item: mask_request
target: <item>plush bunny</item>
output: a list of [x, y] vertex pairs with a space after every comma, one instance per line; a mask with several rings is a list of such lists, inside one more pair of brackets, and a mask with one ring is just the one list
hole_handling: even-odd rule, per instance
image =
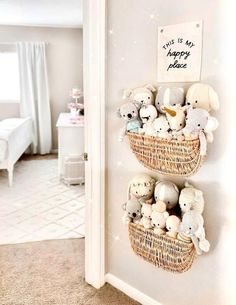
[[218, 96], [214, 89], [210, 86], [206, 84], [200, 83], [194, 83], [188, 90], [186, 96], [186, 105], [190, 105], [194, 108], [199, 108], [204, 109], [209, 112], [212, 110], [218, 110], [219, 108], [219, 101]]
[[155, 184], [155, 180], [153, 178], [146, 174], [141, 174], [136, 176], [130, 181], [128, 189], [128, 199], [133, 198], [137, 198], [140, 202], [141, 204], [145, 203], [152, 204], [153, 202], [153, 196]]
[[139, 118], [139, 104], [135, 102], [128, 102], [124, 104], [117, 110], [117, 113], [118, 117], [123, 118], [125, 122], [125, 126], [121, 129], [119, 137], [120, 142], [121, 141], [123, 141], [126, 131], [130, 132], [134, 132], [138, 133], [139, 129], [141, 126], [141, 121]]
[[187, 140], [190, 139], [190, 140], [198, 138], [200, 139], [200, 154], [205, 156], [207, 147], [206, 141], [211, 142], [213, 141], [213, 135], [212, 131], [213, 131], [217, 128], [219, 124], [216, 118], [213, 117], [209, 115], [208, 111], [204, 110], [205, 109], [196, 108], [194, 109], [190, 106], [187, 111], [186, 122], [186, 126], [181, 131]]
[[185, 182], [185, 188], [182, 189], [180, 193], [179, 200], [179, 204], [181, 209], [182, 215], [187, 212], [191, 210], [193, 210], [198, 212], [201, 214], [203, 213], [204, 207], [204, 199], [202, 191], [199, 190], [195, 188], [187, 182]]
[[155, 135], [155, 130], [153, 126], [153, 121], [157, 118], [158, 114], [158, 113], [156, 109], [153, 105], [145, 105], [147, 106], [142, 106], [139, 113], [140, 115], [140, 117], [143, 123], [143, 127], [139, 129], [139, 133], [152, 136]]
[[140, 202], [136, 199], [135, 198], [129, 200], [122, 206], [125, 213], [123, 217], [123, 222], [127, 224], [132, 221], [138, 223], [140, 223], [139, 222], [141, 218], [141, 206]]
[[177, 236], [178, 229], [181, 222], [179, 218], [177, 216], [173, 215], [172, 215], [168, 217], [166, 221], [166, 229], [169, 231], [165, 234], [173, 238], [176, 238]]
[[156, 88], [150, 84], [148, 84], [142, 87], [138, 87], [133, 89], [128, 89], [124, 91], [123, 98], [127, 98], [139, 103], [141, 106], [144, 105], [153, 105], [154, 103], [154, 93], [156, 90]]
[[155, 132], [155, 135], [158, 137], [170, 140], [172, 137], [170, 132], [169, 131], [170, 127], [167, 119], [165, 115], [162, 115], [160, 116], [154, 120], [153, 124], [153, 128]]
[[196, 211], [187, 211], [183, 216], [182, 221], [179, 227], [179, 232], [181, 233], [177, 235], [178, 239], [182, 240], [186, 237], [191, 239], [198, 255], [201, 255], [203, 251], [208, 253], [210, 246], [210, 245], [207, 239], [206, 241], [205, 235], [204, 222], [202, 215]]
[[161, 107], [165, 106], [167, 107], [171, 106], [175, 106], [178, 104], [182, 106], [184, 103], [184, 92], [183, 88], [171, 87], [161, 86], [160, 88], [159, 86], [158, 92], [156, 97], [155, 102], [156, 107], [159, 112], [164, 113], [163, 108]]
[[177, 205], [179, 197], [179, 191], [176, 185], [173, 183], [169, 181], [160, 181], [156, 183], [156, 184], [154, 193], [155, 201], [163, 201], [166, 205], [167, 210], [169, 210], [173, 208]]
[[165, 234], [166, 219], [168, 218], [168, 215], [164, 213], [160, 213], [154, 210], [151, 215], [152, 223], [153, 227], [154, 225], [154, 233], [161, 235]]
[[141, 211], [142, 217], [139, 222], [140, 225], [144, 226], [145, 229], [148, 229], [152, 227], [151, 218], [152, 210], [152, 206], [153, 205], [149, 204], [144, 203], [142, 206]]

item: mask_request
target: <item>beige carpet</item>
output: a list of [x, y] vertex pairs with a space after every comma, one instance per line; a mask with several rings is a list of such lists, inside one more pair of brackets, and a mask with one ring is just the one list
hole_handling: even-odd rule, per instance
[[68, 239], [66, 240], [56, 240], [30, 243], [13, 245], [6, 245], [0, 246], [0, 304], [3, 305], [109, 305], [133, 305], [138, 304], [111, 286], [107, 284], [101, 289], [97, 290], [85, 283], [84, 278], [84, 239]]

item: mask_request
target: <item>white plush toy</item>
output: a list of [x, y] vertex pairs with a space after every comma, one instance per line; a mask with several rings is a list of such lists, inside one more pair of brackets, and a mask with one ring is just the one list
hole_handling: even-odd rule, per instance
[[179, 191], [177, 187], [173, 182], [167, 181], [160, 181], [156, 183], [154, 194], [155, 200], [156, 201], [163, 201], [166, 205], [167, 210], [169, 210], [173, 208], [177, 205], [179, 197]]
[[155, 119], [153, 123], [153, 127], [155, 131], [155, 135], [160, 138], [162, 138], [170, 140], [172, 137], [170, 132], [169, 131], [170, 127], [167, 119], [165, 115], [160, 115], [159, 117]]
[[141, 174], [136, 176], [130, 181], [128, 189], [128, 199], [137, 198], [140, 202], [141, 204], [145, 203], [152, 204], [153, 202], [153, 196], [155, 184], [155, 180], [153, 178], [146, 174]]
[[210, 245], [208, 240], [206, 240], [205, 235], [204, 222], [203, 218], [201, 214], [195, 211], [187, 211], [183, 216], [182, 221], [179, 227], [179, 230], [178, 239], [183, 240], [187, 238], [191, 238], [195, 248], [198, 255], [201, 255], [203, 251], [208, 252], [210, 248]]
[[217, 128], [219, 124], [216, 118], [213, 117], [209, 115], [208, 111], [204, 110], [205, 109], [196, 108], [194, 109], [190, 106], [187, 111], [186, 122], [186, 126], [181, 131], [182, 133], [185, 137], [185, 139], [190, 140], [199, 138], [200, 140], [200, 154], [205, 156], [207, 148], [207, 143], [205, 142], [212, 142], [213, 140], [213, 134], [212, 132]]
[[182, 215], [187, 212], [191, 210], [193, 210], [198, 212], [201, 214], [203, 213], [204, 207], [204, 201], [203, 192], [195, 188], [190, 184], [186, 181], [185, 184], [185, 188], [182, 189], [180, 193], [179, 200], [179, 204], [181, 209]]
[[171, 87], [162, 86], [158, 88], [158, 91], [155, 102], [156, 107], [159, 112], [164, 113], [163, 108], [161, 107], [165, 106], [167, 107], [172, 106], [176, 106], [177, 104], [182, 105], [184, 104], [184, 92], [183, 88]]
[[139, 133], [151, 136], [155, 135], [155, 130], [153, 125], [153, 121], [157, 118], [158, 114], [157, 110], [156, 109], [153, 105], [145, 105], [147, 106], [142, 106], [139, 112], [140, 117], [143, 123], [143, 127], [139, 129]]
[[166, 221], [166, 229], [169, 231], [165, 234], [173, 238], [176, 238], [177, 236], [179, 226], [181, 222], [179, 218], [177, 216], [173, 215], [172, 215], [168, 217]]
[[165, 234], [166, 219], [168, 218], [168, 215], [164, 213], [160, 213], [154, 210], [151, 215], [152, 223], [153, 227], [154, 225], [154, 233], [161, 235]]
[[182, 106], [178, 104], [179, 105], [173, 106], [163, 107], [163, 110], [166, 114], [167, 119], [169, 123], [173, 138], [182, 139], [182, 137], [181, 133], [178, 132], [185, 127], [185, 122], [187, 106]]
[[200, 108], [204, 109], [209, 112], [212, 110], [218, 110], [219, 108], [219, 99], [217, 94], [214, 89], [210, 86], [206, 84], [201, 83], [197, 83], [190, 86], [190, 87], [187, 92], [186, 97], [186, 105], [190, 105], [194, 108]]
[[152, 210], [152, 206], [153, 205], [149, 204], [144, 203], [142, 206], [141, 211], [142, 217], [139, 222], [140, 225], [144, 226], [145, 230], [146, 229], [152, 228], [151, 218]]
[[141, 218], [141, 205], [139, 201], [135, 198], [134, 199], [128, 200], [122, 207], [125, 212], [124, 216], [123, 217], [123, 222], [127, 224], [132, 221], [136, 223], [140, 223], [139, 222]]
[[147, 105], [154, 104], [154, 93], [156, 90], [156, 88], [150, 84], [148, 84], [142, 87], [138, 87], [133, 89], [128, 89], [124, 91], [123, 98], [127, 98], [139, 103], [141, 105]]

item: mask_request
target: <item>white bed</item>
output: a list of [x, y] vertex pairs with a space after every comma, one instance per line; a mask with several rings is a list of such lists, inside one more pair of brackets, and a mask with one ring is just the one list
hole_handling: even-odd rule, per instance
[[20, 157], [27, 149], [32, 142], [33, 137], [32, 128], [33, 126], [31, 118], [11, 118], [0, 121], [0, 169], [8, 169], [8, 174], [9, 186], [12, 186], [14, 166], [17, 161]]

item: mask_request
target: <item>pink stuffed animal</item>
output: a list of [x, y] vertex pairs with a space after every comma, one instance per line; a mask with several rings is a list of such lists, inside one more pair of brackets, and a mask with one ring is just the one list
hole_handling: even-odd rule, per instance
[[168, 217], [166, 221], [166, 229], [169, 231], [165, 234], [173, 238], [176, 238], [177, 236], [179, 226], [181, 222], [179, 218], [177, 216], [173, 215], [172, 215]]

